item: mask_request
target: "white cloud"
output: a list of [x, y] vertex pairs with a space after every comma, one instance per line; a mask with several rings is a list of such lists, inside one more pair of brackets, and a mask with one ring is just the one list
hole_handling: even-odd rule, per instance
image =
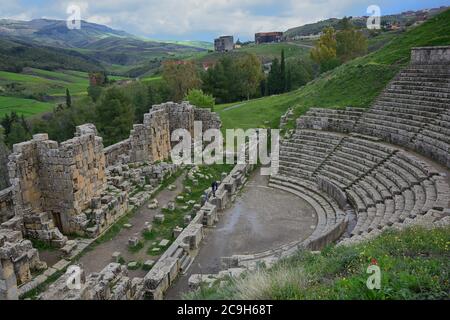
[[[23, 14], [23, 17], [55, 16], [63, 19], [67, 19], [66, 9], [69, 4], [77, 3], [82, 7], [82, 19], [97, 23], [104, 24], [136, 34], [154, 37], [167, 36], [192, 38], [200, 34], [216, 35], [231, 34], [243, 38], [252, 38], [255, 32], [266, 31], [284, 30], [329, 17], [338, 17], [350, 14], [349, 11], [361, 11], [359, 15], [364, 15], [367, 6], [372, 4], [373, 0], [162, 0], [65, 0], [56, 2], [49, 0], [45, 3], [40, 5], [32, 5], [33, 0], [28, 0], [29, 6], [18, 9], [19, 0], [10, 0], [6, 6], [0, 7], [0, 16], [5, 16], [4, 12], [14, 15]], [[378, 4], [386, 4], [388, 0], [377, 0]]]
[[92, 23], [100, 24], [109, 26], [112, 21], [111, 17], [106, 16], [94, 15], [92, 16], [90, 16], [87, 18], [85, 20]]

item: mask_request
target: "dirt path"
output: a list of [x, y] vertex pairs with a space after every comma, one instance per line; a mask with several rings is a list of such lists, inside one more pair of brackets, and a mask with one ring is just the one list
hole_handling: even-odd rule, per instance
[[[85, 254], [80, 260], [84, 267], [86, 274], [101, 271], [108, 264], [112, 262], [112, 254], [115, 252], [120, 252], [123, 259], [127, 262], [135, 261], [144, 262], [148, 260], [157, 260], [157, 257], [152, 257], [146, 254], [147, 245], [137, 253], [130, 252], [128, 248], [128, 239], [136, 235], [140, 238], [144, 229], [145, 222], [152, 222], [155, 215], [161, 212], [162, 207], [175, 199], [178, 194], [182, 192], [183, 188], [183, 182], [185, 175], [181, 175], [175, 182], [176, 189], [172, 191], [166, 189], [161, 191], [156, 197], [159, 203], [159, 208], [155, 210], [149, 210], [146, 203], [129, 219], [129, 223], [133, 226], [129, 229], [123, 228], [118, 235], [111, 240], [96, 246]], [[129, 271], [129, 277], [143, 277], [148, 272], [141, 269], [133, 271]]]
[[258, 172], [253, 174], [243, 193], [239, 196], [234, 205], [223, 213], [216, 228], [209, 229], [199, 253], [186, 275], [180, 277], [177, 282], [167, 293], [166, 299], [180, 299], [183, 292], [188, 292], [188, 279], [193, 274], [204, 274], [217, 273], [221, 270], [220, 265], [220, 257], [229, 256], [236, 254], [249, 254], [276, 248], [291, 241], [306, 239], [315, 229], [317, 222], [315, 210], [303, 200], [289, 193], [267, 187], [269, 177], [263, 177]]

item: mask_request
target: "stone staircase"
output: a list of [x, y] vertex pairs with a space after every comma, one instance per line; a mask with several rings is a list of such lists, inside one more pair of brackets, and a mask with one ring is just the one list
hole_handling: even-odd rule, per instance
[[332, 197], [319, 189], [317, 183], [319, 178], [329, 181], [345, 194], [349, 203], [355, 210], [357, 221], [349, 236], [360, 240], [372, 237], [388, 227], [406, 225], [425, 216], [430, 217], [430, 213], [441, 218], [448, 215], [450, 188], [442, 172], [408, 152], [387, 144], [366, 140], [352, 136], [346, 136], [341, 134], [310, 130], [297, 130], [292, 140], [284, 143], [280, 156], [280, 176], [272, 177], [269, 186], [290, 192], [306, 200], [317, 210], [319, 219], [318, 226], [312, 238], [325, 235], [345, 218], [345, 214]]
[[354, 130], [367, 135], [377, 136], [391, 143], [409, 147], [449, 167], [450, 163], [448, 155], [450, 150], [450, 118], [449, 114], [450, 102], [450, 68], [449, 64], [437, 65], [420, 65], [412, 64], [401, 72], [380, 96], [369, 110], [364, 114]]

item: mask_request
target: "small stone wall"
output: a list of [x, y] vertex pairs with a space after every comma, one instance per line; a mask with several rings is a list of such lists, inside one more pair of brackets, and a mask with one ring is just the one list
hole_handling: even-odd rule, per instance
[[10, 158], [10, 180], [13, 185], [14, 197], [20, 214], [40, 214], [46, 211], [52, 215], [58, 228], [67, 233], [72, 232], [70, 222], [72, 217], [79, 214], [90, 205], [92, 198], [99, 196], [106, 186], [105, 163], [102, 138], [98, 137], [95, 127], [91, 125], [78, 126], [75, 138], [59, 144], [54, 141], [49, 140], [46, 134], [35, 135], [31, 141], [16, 145]]
[[125, 140], [120, 142], [116, 144], [110, 146], [104, 149], [106, 165], [108, 167], [112, 166], [116, 164], [125, 164], [130, 162], [130, 156], [129, 156], [131, 149], [131, 139], [127, 139]]
[[434, 47], [418, 47], [412, 49], [411, 60], [411, 64], [427, 65], [428, 64], [446, 64], [450, 63], [450, 46], [438, 46]]
[[194, 121], [202, 121], [203, 132], [209, 129], [220, 129], [221, 123], [219, 116], [208, 109], [197, 108], [186, 102], [179, 104], [170, 102], [153, 106], [148, 113], [144, 115], [144, 119], [143, 124], [135, 124], [130, 134], [130, 138], [104, 149], [107, 167], [122, 164], [146, 161], [151, 162], [162, 161], [169, 158], [171, 150], [171, 134], [177, 129], [185, 129], [189, 131], [193, 138], [194, 130]]
[[358, 108], [349, 108], [342, 109], [311, 108], [306, 114], [297, 120], [297, 129], [309, 129], [338, 132], [347, 133], [351, 132], [353, 130], [355, 125], [365, 110]]
[[160, 105], [156, 105], [152, 107], [152, 111], [159, 111], [163, 110], [167, 113], [169, 124], [170, 122], [170, 133], [171, 133], [178, 129], [183, 129], [188, 130], [193, 137], [194, 129], [194, 124], [195, 118], [194, 111], [194, 107], [187, 102], [183, 102], [179, 104], [171, 102], [168, 102]]
[[81, 283], [79, 288], [69, 288], [68, 284], [73, 276], [71, 268], [53, 284], [49, 288], [46, 292], [40, 295], [39, 300], [143, 300], [143, 280], [140, 278], [130, 278], [125, 266], [115, 263], [111, 263], [98, 273], [93, 273], [86, 277], [81, 265], [79, 277]]
[[217, 113], [213, 112], [212, 113], [210, 109], [200, 108], [194, 108], [194, 120], [197, 121], [201, 121], [202, 123], [202, 127], [204, 132], [210, 129], [220, 129], [222, 124], [220, 118]]
[[25, 283], [31, 280], [32, 276], [31, 273], [37, 271], [45, 270], [47, 266], [45, 263], [40, 261], [38, 251], [34, 249], [31, 242], [23, 239], [22, 232], [9, 229], [0, 229], [0, 300], [13, 300], [18, 299], [18, 285]]

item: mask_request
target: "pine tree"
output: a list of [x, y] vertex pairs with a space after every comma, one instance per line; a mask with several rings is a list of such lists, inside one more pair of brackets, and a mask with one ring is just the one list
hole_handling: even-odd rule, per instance
[[66, 90], [66, 104], [67, 108], [71, 108], [72, 104], [71, 96], [68, 87]]
[[292, 90], [292, 73], [290, 68], [287, 72], [286, 87], [286, 91], [288, 92]]
[[281, 56], [280, 75], [280, 84], [281, 92], [285, 92], [287, 90], [287, 86], [286, 67], [285, 53], [284, 48], [281, 52]]

